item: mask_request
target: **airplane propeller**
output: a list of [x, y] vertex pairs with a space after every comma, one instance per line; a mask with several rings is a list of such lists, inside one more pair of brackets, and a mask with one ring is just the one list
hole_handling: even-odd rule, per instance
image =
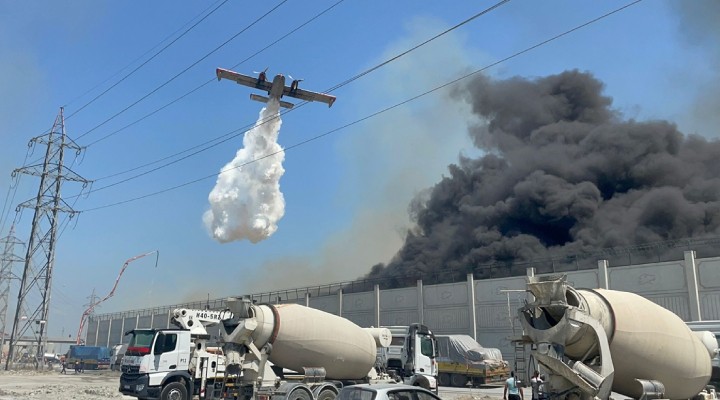
[[258, 71], [253, 71], [254, 74], [266, 73], [269, 68], [270, 67], [266, 67], [262, 72]]
[[298, 83], [303, 81], [305, 79], [297, 79], [297, 80], [292, 77], [292, 76], [288, 74], [288, 78], [289, 76], [290, 80], [295, 81], [299, 82]]

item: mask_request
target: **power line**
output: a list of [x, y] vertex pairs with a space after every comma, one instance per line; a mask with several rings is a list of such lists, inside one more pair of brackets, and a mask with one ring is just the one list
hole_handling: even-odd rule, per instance
[[356, 80], [396, 60], [413, 51], [450, 32], [472, 21], [477, 18], [490, 12], [509, 2], [511, 0], [503, 0], [478, 13], [446, 30], [419, 44], [385, 61], [363, 72], [352, 77], [329, 89], [327, 92], [331, 92]]
[[[176, 42], [192, 30], [225, 4], [226, 4], [228, 0], [224, 0], [224, 1], [183, 32], [169, 43], [156, 52], [149, 58], [127, 74], [118, 81], [92, 99], [68, 116], [66, 120], [72, 117], [97, 100], [126, 79], [159, 55]], [[70, 102], [71, 103], [77, 99], [92, 91], [111, 79], [143, 57], [164, 42], [177, 33], [182, 27], [169, 36], [162, 40], [159, 44], [155, 46], [123, 68], [115, 74], [105, 80], [87, 91]], [[206, 11], [213, 6], [211, 6], [200, 14], [201, 15]], [[199, 17], [196, 15], [191, 21]]]
[[[217, 0], [217, 2], [207, 8], [157, 44], [114, 74], [99, 83], [67, 103], [63, 108], [86, 95], [113, 78], [158, 47], [163, 43], [168, 40], [193, 21], [200, 17], [211, 8], [216, 7], [209, 13], [201, 18], [202, 19], [187, 29], [177, 38], [154, 54], [151, 58], [147, 60], [141, 65], [133, 70], [119, 81], [92, 100], [64, 119], [66, 120], [76, 114], [81, 110], [116, 86], [166, 49], [208, 17], [229, 0]], [[42, 157], [32, 162], [36, 163], [42, 160]], [[219, 6], [215, 7], [220, 1], [223, 1]], [[27, 163], [27, 156], [26, 158], [23, 164]], [[121, 130], [131, 126], [129, 125], [121, 129]], [[46, 134], [50, 132], [49, 130], [42, 134]]]
[[[3, 231], [9, 215], [10, 211], [12, 208], [11, 204], [14, 203], [18, 188], [20, 183], [20, 179], [21, 175], [12, 173], [15, 175], [15, 184], [11, 183], [8, 189], [2, 211], [0, 214], [0, 233]], [[30, 141], [22, 164], [26, 165], [33, 148], [33, 143], [34, 142]], [[12, 191], [12, 197], [9, 199], [11, 191]], [[36, 161], [31, 164], [37, 163], [39, 161]]]
[[94, 127], [77, 137], [78, 140], [89, 134], [105, 124], [123, 113], [158, 91], [165, 86], [170, 83], [196, 65], [223, 47], [266, 17], [276, 10], [289, 0], [282, 0], [281, 2], [247, 26], [208, 53], [178, 73], [168, 80], [134, 102], [113, 115]]
[[[267, 154], [263, 156], [226, 170], [219, 172], [224, 173], [228, 171], [244, 167], [244, 166], [309, 143], [370, 119], [416, 100], [427, 95], [438, 91], [484, 71], [497, 65], [526, 53], [594, 23], [608, 17], [634, 5], [641, 2], [643, 0], [636, 0], [552, 37], [497, 61], [480, 68], [444, 84], [433, 88], [403, 101], [375, 112], [366, 116], [308, 139], [287, 147], [282, 150]], [[161, 190], [133, 198], [121, 201], [83, 210], [81, 212], [93, 211], [120, 205], [161, 194], [187, 186], [210, 178], [217, 177], [218, 173], [214, 173], [177, 185]]]
[[[202, 148], [199, 150], [150, 170], [137, 174], [122, 180], [96, 189], [92, 189], [89, 193], [100, 191], [118, 185], [154, 172], [207, 150], [225, 142], [241, 134], [244, 130], [256, 125], [261, 126], [274, 118], [274, 116], [268, 120], [257, 123], [250, 123], [220, 136], [190, 148], [155, 161], [138, 166], [131, 169], [106, 176], [96, 180], [101, 180], [120, 175], [144, 168], [178, 156], [193, 150]], [[326, 92], [333, 91], [354, 81], [398, 59], [448, 33], [489, 12], [501, 6], [511, 0], [503, 0], [494, 5], [451, 27], [416, 45], [411, 48], [392, 57], [371, 68], [364, 71], [330, 88]], [[309, 102], [305, 101], [295, 106], [293, 109], [282, 111], [281, 116], [298, 109], [307, 104]], [[331, 8], [340, 3], [339, 2], [330, 7]], [[323, 13], [328, 11], [330, 9], [326, 9]]]
[[[122, 127], [86, 145], [87, 148], [110, 137], [140, 122], [188, 96], [193, 93], [213, 82], [216, 78], [212, 78], [179, 97], [138, 119], [133, 122]], [[307, 25], [334, 8], [345, 0], [340, 0], [335, 3], [277, 39], [268, 45], [257, 51], [248, 57], [232, 66], [231, 69], [235, 68], [265, 51]], [[113, 176], [125, 173], [124, 171]]]

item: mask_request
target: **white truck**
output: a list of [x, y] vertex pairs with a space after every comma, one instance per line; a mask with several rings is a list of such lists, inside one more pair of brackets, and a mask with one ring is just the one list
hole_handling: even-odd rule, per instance
[[422, 387], [429, 390], [438, 391], [438, 369], [436, 361], [437, 351], [437, 343], [434, 334], [426, 325], [414, 323], [407, 326], [386, 326], [393, 337], [389, 346], [378, 348], [378, 364], [381, 370], [386, 371], [392, 376], [406, 384]]
[[128, 344], [115, 344], [111, 349], [110, 365], [110, 369], [114, 371], [120, 369], [121, 362], [127, 349]]
[[717, 399], [714, 388], [707, 386], [711, 373], [711, 356], [717, 343], [706, 343], [695, 333], [674, 313], [636, 294], [606, 289], [575, 289], [567, 284], [565, 276], [528, 277], [527, 289], [530, 294], [527, 304], [518, 310], [525, 342], [531, 345], [531, 353], [539, 365], [540, 374], [548, 376], [544, 383], [544, 397], [549, 399], [608, 400], [613, 392], [635, 399]]
[[[197, 396], [201, 399], [226, 398], [254, 400], [334, 400], [342, 385], [367, 382], [391, 381], [389, 377], [379, 376], [374, 367], [378, 345], [382, 342], [380, 336], [389, 336], [387, 330], [361, 328], [344, 318], [296, 304], [258, 305], [247, 299], [227, 299], [228, 310], [220, 311], [176, 309], [172, 319], [178, 329], [139, 329], [129, 332], [132, 337], [122, 362], [119, 391], [124, 394], [142, 399], [185, 400]], [[206, 328], [220, 325], [221, 347], [207, 347], [210, 339]]]

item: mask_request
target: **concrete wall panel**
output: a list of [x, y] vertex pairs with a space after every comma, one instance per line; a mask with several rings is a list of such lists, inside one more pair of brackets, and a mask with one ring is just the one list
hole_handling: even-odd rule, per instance
[[343, 317], [347, 314], [364, 311], [373, 311], [375, 307], [374, 292], [363, 292], [359, 293], [355, 293], [345, 294], [343, 298]]
[[152, 323], [152, 318], [149, 314], [144, 316], [139, 316], [137, 326], [138, 329], [148, 329], [153, 328]]
[[93, 319], [89, 319], [87, 325], [86, 345], [95, 345], [96, 343], [96, 337], [97, 331], [98, 321]]
[[593, 270], [594, 271], [575, 271], [567, 273], [567, 280], [570, 285], [576, 288], [587, 288], [594, 289], [599, 287], [598, 272]]
[[129, 316], [124, 318], [123, 333], [131, 330], [136, 328], [137, 321], [137, 317], [135, 316]]
[[423, 289], [423, 299], [425, 307], [440, 307], [467, 304], [468, 302], [468, 293], [466, 281], [461, 283], [456, 283], [432, 285], [425, 286]]
[[339, 299], [338, 295], [327, 295], [329, 296], [313, 297], [310, 298], [310, 307], [314, 308], [333, 314], [338, 315], [339, 311]]
[[720, 293], [716, 291], [712, 292], [701, 292], [700, 296], [701, 304], [701, 316], [703, 320], [720, 320]]
[[512, 332], [508, 330], [504, 330], [502, 331], [478, 331], [478, 335], [477, 342], [484, 347], [491, 348], [496, 348], [500, 349], [503, 355], [503, 359], [512, 362], [513, 356], [513, 350], [511, 342], [509, 338]]
[[635, 266], [610, 268], [608, 273], [609, 275], [610, 289], [637, 293], [639, 294], [653, 292], [682, 291], [686, 291], [686, 286], [684, 267], [684, 261], [679, 261], [667, 262], [652, 264], [647, 264]]
[[454, 307], [452, 308], [447, 307], [440, 309], [425, 309], [425, 325], [438, 334], [461, 333], [466, 333], [470, 332], [471, 323], [470, 320], [469, 311], [467, 307]]
[[373, 313], [365, 312], [354, 312], [352, 313], [343, 313], [343, 317], [351, 321], [357, 325], [361, 327], [367, 327], [376, 326], [375, 319]]
[[689, 305], [687, 295], [678, 295], [674, 296], [670, 295], [645, 295], [646, 298], [678, 315], [681, 318], [686, 321], [690, 320]]
[[712, 290], [716, 290], [720, 289], [720, 258], [716, 258], [700, 259], [695, 261], [698, 272], [699, 289], [704, 290], [702, 289]]
[[399, 311], [385, 312], [381, 313], [380, 318], [380, 325], [383, 326], [408, 325], [414, 323], [419, 322], [419, 314], [416, 310], [412, 311], [408, 310], [409, 311]]
[[[507, 294], [502, 291], [505, 290], [526, 290], [526, 277], [511, 277], [509, 278], [493, 279], [481, 280], [475, 281], [475, 301], [481, 303], [493, 303], [502, 302], [507, 303]], [[511, 293], [511, 299], [517, 297], [518, 295]]]
[[161, 312], [163, 313], [154, 314], [153, 318], [152, 319], [152, 328], [157, 329], [167, 328], [168, 327], [169, 317], [170, 314], [167, 312]]
[[108, 341], [110, 326], [110, 320], [108, 319], [99, 321], [99, 325], [97, 337], [97, 342], [96, 342], [98, 346], [106, 346]]
[[[112, 325], [110, 330], [109, 339], [109, 346], [112, 346], [121, 342], [123, 334], [122, 328], [123, 318], [112, 319]], [[102, 344], [105, 345], [107, 344]]]
[[411, 287], [409, 288], [405, 288], [385, 290], [380, 292], [380, 309], [389, 311], [394, 310], [402, 310], [413, 309], [417, 310], [418, 306], [418, 292], [417, 287]]
[[517, 307], [512, 304], [509, 312], [507, 304], [499, 304], [482, 305], [477, 305], [476, 308], [478, 332], [488, 329], [510, 329], [510, 316], [512, 316], [515, 324], [519, 324], [516, 314]]

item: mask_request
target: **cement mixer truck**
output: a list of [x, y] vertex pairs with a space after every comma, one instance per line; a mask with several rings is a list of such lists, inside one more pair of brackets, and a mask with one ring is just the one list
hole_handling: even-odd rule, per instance
[[[390, 332], [386, 329], [363, 329], [346, 319], [329, 313], [295, 304], [257, 305], [247, 299], [234, 298], [226, 300], [229, 309], [222, 311], [176, 309], [171, 320], [179, 329], [141, 329], [128, 332], [132, 337], [121, 366], [120, 393], [142, 399], [185, 400], [197, 396], [201, 399], [228, 398], [251, 400], [334, 400], [341, 386], [349, 384], [372, 382], [391, 382], [390, 377], [378, 376], [374, 367], [376, 360], [376, 348], [383, 343], [387, 346], [390, 340]], [[206, 328], [220, 324], [221, 348], [208, 347], [210, 337]]]
[[612, 391], [636, 399], [678, 399], [717, 398], [713, 389], [706, 386], [711, 376], [711, 350], [686, 325], [679, 317], [670, 311], [636, 294], [604, 289], [574, 289], [567, 284], [564, 276], [528, 277], [527, 290], [531, 295], [526, 305], [517, 311], [523, 328], [523, 340], [528, 344], [542, 374], [546, 375], [544, 395], [549, 399], [608, 400]]

